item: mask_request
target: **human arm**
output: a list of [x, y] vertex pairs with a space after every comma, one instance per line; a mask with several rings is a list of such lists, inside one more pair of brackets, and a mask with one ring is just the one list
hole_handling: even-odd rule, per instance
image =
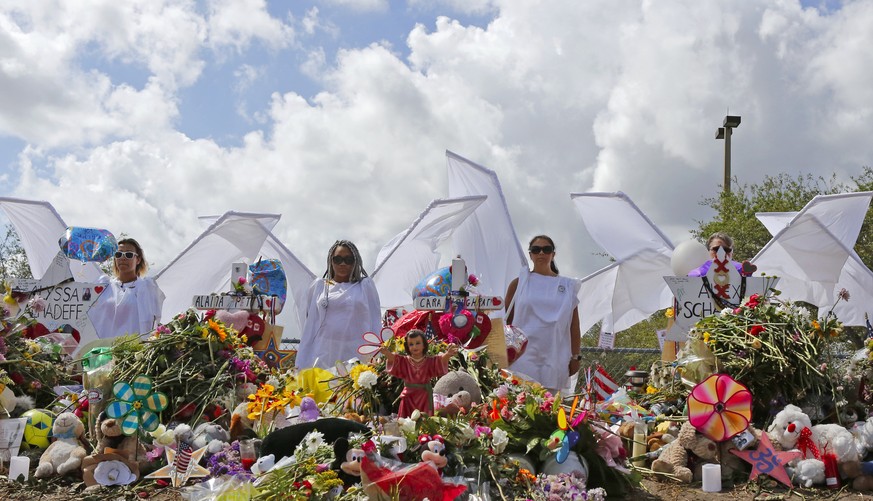
[[581, 339], [580, 322], [578, 312], [578, 307], [576, 307], [573, 312], [571, 321], [570, 332], [570, 340], [571, 358], [568, 367], [569, 374], [572, 375], [578, 372], [581, 362], [577, 357], [580, 352]]
[[514, 308], [513, 311], [508, 310], [512, 304], [512, 300], [516, 292], [517, 287], [518, 283], [518, 278], [514, 278], [510, 283], [507, 289], [506, 294], [504, 299], [507, 316], [506, 317], [506, 325], [512, 325], [514, 318]]

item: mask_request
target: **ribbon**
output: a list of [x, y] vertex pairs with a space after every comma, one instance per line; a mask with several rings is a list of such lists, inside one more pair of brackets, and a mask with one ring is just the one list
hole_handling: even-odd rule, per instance
[[799, 450], [806, 456], [808, 451], [816, 459], [822, 460], [821, 455], [812, 437], [812, 430], [808, 427], [806, 427], [801, 430], [797, 444]]

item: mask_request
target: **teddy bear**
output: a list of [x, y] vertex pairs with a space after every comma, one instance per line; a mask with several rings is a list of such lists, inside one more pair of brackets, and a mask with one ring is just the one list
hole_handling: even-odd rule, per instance
[[126, 485], [138, 480], [140, 473], [140, 466], [138, 461], [146, 462], [145, 451], [136, 436], [128, 436], [123, 434], [120, 422], [112, 418], [101, 419], [96, 433], [98, 441], [97, 447], [93, 454], [86, 456], [82, 461], [83, 479], [86, 486], [90, 487], [96, 485]]
[[833, 453], [842, 472], [846, 474], [847, 470], [854, 470], [853, 464], [860, 462], [855, 438], [849, 430], [837, 424], [821, 424], [812, 426], [810, 418], [798, 407], [790, 404], [777, 413], [767, 432], [772, 442], [777, 443], [785, 450], [799, 449], [804, 455], [796, 464], [792, 465], [799, 477], [794, 480], [804, 485], [813, 485], [823, 482], [824, 463], [820, 460], [823, 453]]
[[81, 444], [80, 439], [84, 433], [84, 426], [77, 416], [71, 412], [63, 412], [55, 420], [52, 427], [52, 433], [56, 440], [48, 446], [41, 456], [35, 472], [35, 478], [46, 478], [56, 474], [62, 476], [78, 470], [87, 452]]
[[472, 404], [479, 404], [482, 400], [481, 390], [475, 379], [468, 373], [464, 371], [450, 371], [439, 379], [433, 388], [434, 400], [434, 408], [439, 415], [456, 415], [463, 410], [469, 410]]
[[[715, 460], [718, 450], [716, 443], [700, 434], [690, 422], [685, 422], [680, 429], [678, 437], [662, 449], [660, 455], [652, 464], [652, 470], [657, 472], [671, 474], [684, 483], [689, 483], [695, 478], [696, 466], [702, 466], [702, 462], [710, 462]], [[690, 460], [696, 458], [701, 461], [700, 465], [692, 465], [694, 469], [690, 468]]]
[[211, 422], [205, 422], [198, 425], [193, 432], [193, 441], [192, 445], [195, 450], [199, 449], [203, 447], [207, 447], [207, 453], [211, 455], [220, 451], [230, 440], [230, 435], [222, 426]]

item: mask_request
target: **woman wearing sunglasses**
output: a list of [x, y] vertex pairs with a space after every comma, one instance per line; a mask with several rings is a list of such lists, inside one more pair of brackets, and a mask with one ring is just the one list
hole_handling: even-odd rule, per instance
[[511, 365], [510, 369], [530, 377], [552, 391], [559, 390], [566, 386], [569, 376], [578, 372], [580, 363], [579, 353], [581, 340], [577, 304], [581, 281], [559, 275], [554, 258], [556, 249], [551, 237], [539, 234], [529, 242], [529, 256], [533, 264], [533, 270], [523, 268], [519, 277], [510, 283], [505, 298], [507, 305], [507, 323], [520, 328], [528, 336], [528, 345], [522, 356]]
[[[730, 260], [738, 272], [742, 272], [742, 264], [733, 260], [733, 239], [725, 233], [721, 232], [715, 232], [707, 239], [707, 248], [709, 252], [709, 259], [699, 267], [689, 272], [687, 276], [696, 277], [705, 277], [713, 263], [717, 258], [719, 261]], [[718, 257], [721, 251], [722, 257]]]
[[103, 275], [99, 281], [105, 288], [98, 300], [88, 312], [99, 338], [108, 338], [131, 334], [147, 334], [154, 330], [160, 318], [164, 295], [153, 278], [144, 276], [149, 268], [141, 246], [137, 241], [131, 238], [126, 238], [118, 241], [118, 248], [114, 256], [111, 267], [113, 277]]
[[366, 332], [379, 332], [381, 325], [381, 315], [380, 302], [375, 285], [363, 268], [361, 257], [355, 245], [348, 240], [338, 240], [330, 249], [327, 256], [327, 268], [322, 279], [314, 280], [309, 289], [307, 314], [296, 359], [296, 366], [300, 368], [315, 367], [328, 368], [333, 367], [336, 361], [344, 361], [358, 356], [357, 349], [363, 342], [362, 335]]

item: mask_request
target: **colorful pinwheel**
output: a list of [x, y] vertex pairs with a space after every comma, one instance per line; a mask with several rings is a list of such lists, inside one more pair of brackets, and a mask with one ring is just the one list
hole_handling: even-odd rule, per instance
[[363, 334], [364, 344], [358, 347], [357, 352], [363, 356], [367, 356], [371, 357], [380, 350], [384, 343], [388, 342], [394, 336], [394, 332], [391, 327], [383, 327], [378, 335], [372, 332], [367, 332]]
[[156, 430], [159, 424], [159, 418], [157, 414], [165, 409], [168, 404], [168, 398], [163, 392], [152, 392], [153, 386], [151, 378], [145, 375], [139, 375], [129, 384], [125, 382], [118, 382], [112, 387], [115, 398], [106, 409], [107, 415], [112, 418], [121, 420], [121, 430], [126, 435], [132, 435], [137, 432], [140, 427], [149, 432]]
[[714, 374], [695, 386], [688, 398], [688, 413], [690, 423], [701, 433], [715, 442], [723, 442], [740, 433], [748, 427], [752, 414], [752, 395], [747, 387], [725, 374]]
[[570, 451], [576, 444], [580, 437], [579, 433], [574, 430], [586, 417], [587, 411], [580, 412], [578, 415], [575, 415], [579, 399], [578, 395], [574, 400], [570, 411], [569, 418], [563, 406], [558, 411], [558, 428], [550, 437], [549, 442], [558, 448], [556, 457], [557, 463], [563, 463], [568, 458]]

